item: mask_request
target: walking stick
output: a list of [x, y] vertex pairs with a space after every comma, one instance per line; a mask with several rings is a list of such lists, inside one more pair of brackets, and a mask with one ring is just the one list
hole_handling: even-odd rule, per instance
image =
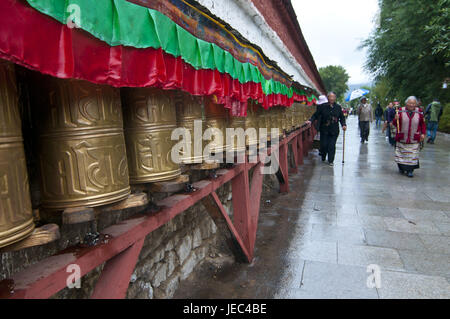
[[345, 163], [345, 137], [346, 131], [344, 131], [343, 142], [343, 158], [342, 163]]

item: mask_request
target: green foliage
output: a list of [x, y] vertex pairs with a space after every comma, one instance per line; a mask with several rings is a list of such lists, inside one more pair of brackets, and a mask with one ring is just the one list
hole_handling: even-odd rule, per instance
[[439, 123], [439, 131], [445, 132], [446, 133], [450, 133], [450, 103], [444, 106], [444, 111]]
[[342, 101], [347, 90], [349, 89], [347, 84], [350, 78], [347, 72], [344, 67], [340, 66], [334, 66], [330, 65], [330, 66], [323, 67], [318, 70], [325, 86], [327, 92], [334, 91], [337, 95], [338, 101]]
[[366, 69], [374, 75], [377, 81], [377, 86], [390, 99], [396, 96], [402, 103], [409, 95], [415, 95], [422, 99], [425, 105], [431, 102], [433, 97], [438, 97], [443, 103], [448, 99], [450, 90], [443, 90], [441, 85], [450, 72], [450, 50], [449, 46], [450, 30], [449, 16], [450, 0], [427, 1], [423, 0], [379, 0], [380, 6], [380, 14], [379, 25], [370, 36], [361, 46], [368, 48], [368, 57], [366, 63]]

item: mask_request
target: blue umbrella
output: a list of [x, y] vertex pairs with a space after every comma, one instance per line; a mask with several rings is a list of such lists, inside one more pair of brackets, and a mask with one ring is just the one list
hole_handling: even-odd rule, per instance
[[365, 89], [358, 89], [353, 91], [347, 95], [346, 100], [347, 102], [351, 101], [355, 99], [357, 99], [370, 93], [370, 91]]

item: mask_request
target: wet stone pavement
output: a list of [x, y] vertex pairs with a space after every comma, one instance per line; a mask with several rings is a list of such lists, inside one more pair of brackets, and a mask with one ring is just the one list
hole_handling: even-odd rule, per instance
[[[286, 299], [345, 298], [450, 298], [450, 140], [438, 137], [434, 145], [426, 145], [420, 155], [421, 169], [417, 170], [413, 179], [400, 175], [394, 160], [394, 151], [378, 128], [372, 125], [368, 144], [360, 144], [357, 118], [351, 116], [348, 121], [349, 128], [346, 134], [345, 163], [342, 165], [343, 135], [338, 138], [335, 165], [331, 167], [322, 163], [315, 149], [305, 160], [305, 165], [299, 167], [299, 175], [291, 175], [290, 180], [291, 193], [273, 198], [269, 207], [261, 207], [254, 260], [252, 264], [231, 263], [214, 272], [206, 266], [180, 285], [174, 298], [282, 298]], [[367, 282], [370, 275], [367, 268], [371, 264], [380, 268], [379, 288], [369, 288]]]

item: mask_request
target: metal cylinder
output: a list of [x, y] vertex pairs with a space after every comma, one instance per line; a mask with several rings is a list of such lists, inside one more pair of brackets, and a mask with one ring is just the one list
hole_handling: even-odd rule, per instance
[[294, 115], [294, 111], [295, 107], [294, 104], [287, 108], [286, 113], [286, 119], [288, 131], [292, 131], [295, 127]]
[[121, 90], [124, 119], [125, 138], [127, 150], [128, 163], [130, 183], [134, 184], [163, 181], [173, 179], [180, 175], [181, 171], [179, 165], [173, 162], [171, 152], [175, 142], [171, 140], [172, 131], [176, 128], [176, 112], [174, 96], [173, 92], [152, 88], [125, 88]]
[[[246, 126], [246, 117], [234, 117], [230, 115], [229, 127], [235, 129], [242, 129], [245, 134]], [[247, 137], [243, 140], [242, 145], [239, 145], [238, 140], [238, 138], [234, 136], [231, 142], [231, 151], [234, 152], [242, 152], [246, 150], [246, 141], [248, 141], [248, 137]]]
[[213, 98], [206, 98], [205, 101], [204, 107], [205, 125], [204, 130], [213, 128], [217, 129], [217, 134], [220, 130], [222, 137], [218, 135], [213, 135], [211, 141], [206, 140], [205, 145], [209, 144], [211, 147], [210, 151], [213, 153], [217, 153], [232, 149], [231, 148], [231, 144], [227, 144], [226, 137], [226, 128], [228, 124], [228, 113], [224, 106], [214, 103]]
[[[184, 92], [178, 91], [175, 96], [176, 110], [177, 126], [180, 128], [184, 128], [189, 131], [190, 139], [186, 141], [186, 148], [190, 148], [190, 154], [185, 150], [180, 152], [181, 163], [185, 164], [202, 163], [203, 159], [203, 130], [199, 130], [199, 132], [194, 132], [194, 125], [196, 120], [202, 122], [203, 112], [201, 99]], [[194, 134], [198, 135], [196, 138]]]
[[38, 115], [40, 155], [42, 205], [47, 208], [56, 209], [81, 206], [92, 207], [112, 203], [126, 198], [130, 193], [129, 178], [124, 136], [122, 112], [119, 89], [77, 80], [63, 80], [45, 76], [41, 76], [32, 84], [35, 95], [34, 101], [38, 104], [34, 106]]
[[258, 144], [258, 132], [259, 130], [257, 114], [258, 106], [254, 101], [249, 101], [247, 108], [247, 115], [245, 119], [245, 129], [247, 130], [253, 128], [256, 132], [255, 136], [247, 136], [246, 134], [246, 145], [249, 146]]
[[21, 128], [21, 121], [18, 106], [18, 97], [14, 67], [12, 63], [0, 60], [0, 248], [21, 240], [28, 236], [33, 231], [34, 227], [27, 171]]
[[274, 129], [274, 135], [273, 137], [278, 137], [280, 136], [280, 132], [279, 113], [276, 107], [272, 107], [270, 108], [269, 108], [268, 112], [270, 120], [270, 129], [268, 132], [268, 134], [272, 137], [272, 129]]

